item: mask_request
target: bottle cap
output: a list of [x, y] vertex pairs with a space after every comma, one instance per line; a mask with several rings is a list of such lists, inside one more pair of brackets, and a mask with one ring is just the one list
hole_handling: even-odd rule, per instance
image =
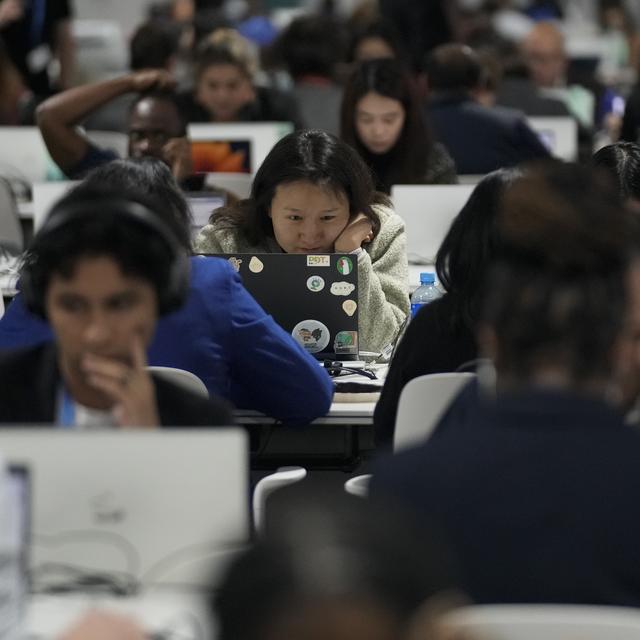
[[422, 272], [424, 273], [420, 273], [420, 281], [421, 285], [426, 284], [434, 284], [435, 282], [435, 274], [431, 272]]

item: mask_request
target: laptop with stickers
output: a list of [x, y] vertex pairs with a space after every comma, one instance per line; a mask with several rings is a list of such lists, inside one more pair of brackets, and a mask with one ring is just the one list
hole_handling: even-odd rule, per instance
[[246, 288], [264, 309], [268, 313], [310, 353], [319, 359], [358, 360], [358, 274], [356, 256], [341, 254], [298, 254], [273, 253], [269, 254], [214, 254], [229, 260], [241, 277]]

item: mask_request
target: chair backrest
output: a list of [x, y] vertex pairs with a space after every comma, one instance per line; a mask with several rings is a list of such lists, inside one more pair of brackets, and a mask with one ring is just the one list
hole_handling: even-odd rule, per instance
[[636, 640], [640, 637], [640, 611], [636, 609], [604, 606], [553, 605], [485, 605], [464, 607], [447, 614], [444, 619], [445, 628], [451, 629], [457, 638], [458, 633], [463, 637], [497, 640], [587, 640]]
[[407, 253], [409, 262], [424, 264], [433, 264], [438, 250], [453, 221], [473, 190], [474, 185], [394, 185], [390, 193], [396, 213], [405, 220], [407, 243]]
[[172, 382], [203, 397], [209, 397], [209, 393], [207, 388], [203, 381], [196, 375], [189, 371], [177, 368], [158, 366], [150, 366], [146, 369], [171, 382]]
[[431, 374], [416, 377], [408, 382], [400, 394], [394, 434], [394, 451], [396, 452], [414, 445], [428, 438], [444, 413], [460, 390], [476, 374], [467, 372], [452, 372]]
[[14, 254], [22, 253], [24, 242], [23, 234], [16, 201], [9, 181], [0, 177], [0, 248]]
[[484, 178], [486, 174], [462, 174], [458, 176], [459, 184], [468, 185], [476, 185]]
[[577, 122], [574, 118], [567, 116], [560, 116], [546, 117], [538, 116], [536, 117], [528, 117], [527, 121], [529, 125], [538, 135], [543, 142], [554, 156], [563, 160], [572, 162], [576, 161], [578, 152], [578, 133]]
[[272, 493], [285, 486], [301, 481], [306, 477], [307, 473], [305, 468], [297, 466], [279, 467], [275, 472], [260, 479], [257, 483], [254, 490], [252, 502], [254, 525], [255, 530], [259, 534], [264, 533], [266, 504], [268, 498]]
[[8, 127], [0, 127], [0, 139], [2, 143], [0, 147], [0, 175], [10, 179], [21, 180], [29, 184], [46, 180], [51, 161], [38, 127]]
[[37, 232], [42, 225], [53, 205], [67, 193], [74, 185], [79, 184], [79, 181], [61, 181], [57, 182], [46, 182], [35, 183], [32, 190], [33, 194], [33, 230]]

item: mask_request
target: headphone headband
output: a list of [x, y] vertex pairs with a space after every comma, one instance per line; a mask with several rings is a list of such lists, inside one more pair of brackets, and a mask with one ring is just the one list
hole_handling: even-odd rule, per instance
[[172, 311], [182, 306], [188, 292], [190, 263], [182, 245], [168, 225], [156, 214], [146, 206], [136, 201], [123, 198], [108, 196], [98, 201], [89, 198], [67, 204], [64, 199], [54, 206], [43, 225], [35, 236], [28, 254], [36, 258], [31, 260], [27, 259], [22, 270], [20, 283], [26, 306], [35, 314], [45, 317], [44, 301], [46, 293], [43, 279], [37, 271], [37, 257], [40, 245], [47, 242], [49, 237], [65, 227], [81, 221], [103, 216], [110, 216], [112, 220], [117, 218], [126, 224], [136, 224], [161, 238], [168, 248], [167, 259], [170, 263], [168, 281], [166, 290], [158, 291], [158, 308], [161, 315]]

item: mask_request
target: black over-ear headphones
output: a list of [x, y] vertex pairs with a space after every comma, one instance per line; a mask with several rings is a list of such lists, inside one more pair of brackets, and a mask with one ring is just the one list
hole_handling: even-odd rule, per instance
[[64, 201], [53, 209], [43, 225], [35, 236], [25, 257], [20, 276], [20, 286], [25, 306], [33, 313], [45, 318], [45, 304], [47, 276], [38, 265], [38, 258], [41, 247], [51, 241], [50, 236], [65, 226], [72, 226], [75, 222], [95, 216], [110, 216], [126, 225], [134, 224], [161, 238], [167, 246], [168, 252], [166, 258], [170, 263], [168, 283], [164, 290], [158, 292], [158, 309], [161, 316], [182, 306], [186, 299], [189, 290], [190, 276], [190, 262], [184, 248], [171, 230], [158, 215], [140, 203], [127, 199], [108, 197], [97, 202], [77, 201], [67, 205]]

